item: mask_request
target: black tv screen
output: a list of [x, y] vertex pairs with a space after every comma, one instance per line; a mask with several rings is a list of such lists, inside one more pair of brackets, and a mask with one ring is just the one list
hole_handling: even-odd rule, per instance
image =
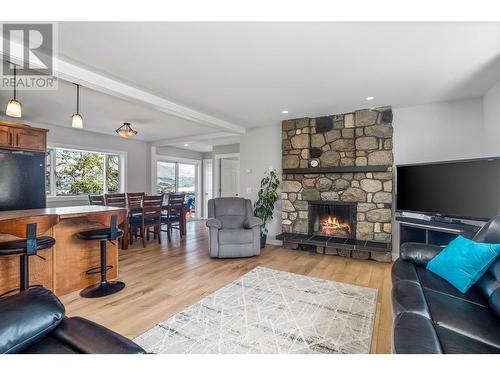
[[401, 211], [407, 211], [441, 215], [447, 217], [452, 217], [487, 220], [500, 213], [500, 158], [489, 158], [460, 161], [455, 161], [425, 164], [397, 166], [396, 173], [396, 210]]

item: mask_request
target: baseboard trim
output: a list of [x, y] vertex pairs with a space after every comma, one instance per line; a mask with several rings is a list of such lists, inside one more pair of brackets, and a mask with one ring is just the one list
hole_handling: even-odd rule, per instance
[[275, 245], [280, 246], [284, 245], [282, 244], [284, 243], [280, 240], [272, 239], [267, 239], [267, 244]]

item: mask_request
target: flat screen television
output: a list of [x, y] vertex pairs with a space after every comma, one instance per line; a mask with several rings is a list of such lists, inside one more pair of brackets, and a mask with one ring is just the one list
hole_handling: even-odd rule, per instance
[[415, 212], [444, 217], [478, 220], [487, 220], [500, 213], [500, 157], [496, 158], [490, 158], [407, 165], [400, 165], [396, 167], [396, 211]]

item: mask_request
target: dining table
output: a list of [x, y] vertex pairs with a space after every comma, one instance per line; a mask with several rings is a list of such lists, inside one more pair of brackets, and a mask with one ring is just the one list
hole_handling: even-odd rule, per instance
[[[128, 249], [129, 243], [129, 233], [130, 229], [129, 220], [132, 215], [141, 214], [142, 212], [142, 203], [138, 202], [133, 203], [128, 203], [124, 206], [128, 211], [127, 217], [123, 224], [124, 235], [121, 242], [121, 248], [124, 250]], [[182, 209], [180, 216], [180, 226], [181, 234], [184, 235], [186, 234], [186, 210]], [[169, 206], [167, 202], [162, 205], [162, 210], [168, 210]]]

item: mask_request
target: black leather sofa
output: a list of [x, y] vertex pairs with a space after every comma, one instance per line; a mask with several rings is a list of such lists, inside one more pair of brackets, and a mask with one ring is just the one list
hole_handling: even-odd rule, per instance
[[81, 353], [100, 354], [121, 354], [144, 353], [143, 349], [128, 339], [104, 327], [83, 318], [78, 317], [66, 318], [64, 307], [57, 297], [48, 290], [42, 287], [34, 287], [28, 290], [6, 298], [0, 299], [0, 353], [60, 354], [77, 354]]
[[[427, 263], [443, 249], [437, 246], [415, 243], [403, 243], [400, 249], [400, 258], [393, 264], [392, 271], [393, 288], [392, 293], [393, 317], [393, 353], [412, 354], [453, 353], [457, 354], [476, 353], [500, 353], [500, 257], [491, 265], [483, 277], [464, 294], [463, 294], [442, 278], [425, 269]], [[500, 216], [497, 216], [483, 227], [474, 237], [475, 241], [489, 243], [500, 243]]]

